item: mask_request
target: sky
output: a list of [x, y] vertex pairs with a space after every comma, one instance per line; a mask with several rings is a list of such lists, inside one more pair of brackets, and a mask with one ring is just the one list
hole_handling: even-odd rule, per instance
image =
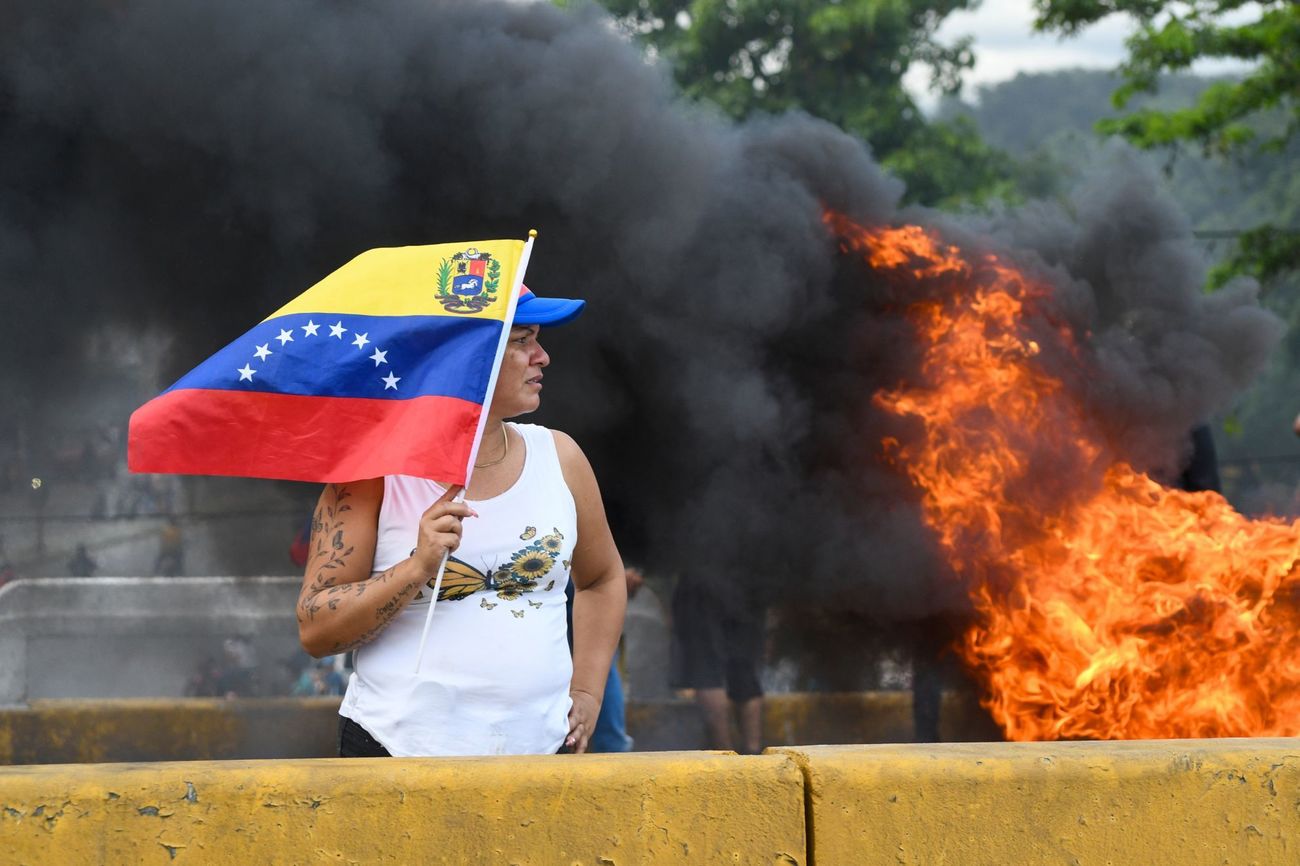
[[[1124, 40], [1133, 28], [1127, 16], [1112, 15], [1070, 38], [1034, 32], [1031, 0], [984, 0], [977, 10], [951, 14], [939, 30], [940, 41], [950, 41], [965, 35], [975, 36], [976, 66], [965, 76], [967, 100], [975, 98], [979, 86], [1007, 80], [1022, 72], [1037, 72], [1066, 68], [1115, 69], [1125, 57]], [[937, 99], [926, 91], [928, 68], [912, 68], [906, 79], [907, 86], [924, 108], [932, 108]], [[1201, 74], [1217, 74], [1241, 67], [1223, 63], [1200, 63], [1193, 70]]]

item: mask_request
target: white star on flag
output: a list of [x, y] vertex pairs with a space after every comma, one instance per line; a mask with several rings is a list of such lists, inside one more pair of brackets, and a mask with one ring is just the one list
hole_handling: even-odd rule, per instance
[[273, 354], [269, 349], [269, 342], [258, 346], [254, 354], [261, 361], [265, 361], [266, 357]]
[[279, 335], [275, 338], [281, 342], [282, 346], [288, 342], [293, 341], [293, 338], [291, 330], [286, 330], [282, 329]]
[[366, 333], [361, 333], [357, 334], [353, 344], [359, 348], [364, 348], [364, 345], [370, 342], [367, 338], [368, 336], [368, 332]]
[[342, 325], [341, 320], [334, 325], [330, 326], [330, 335], [339, 339], [341, 339], [346, 330]]
[[387, 363], [386, 358], [386, 351], [382, 351], [377, 347], [373, 354], [369, 356], [375, 363], [376, 368], [381, 363]]
[[244, 367], [236, 370], [240, 375], [240, 381], [252, 381], [253, 376], [257, 371], [253, 369], [246, 363]]
[[316, 336], [320, 326], [310, 320], [303, 328], [305, 336]]
[[397, 391], [397, 384], [400, 380], [400, 377], [397, 377], [390, 372], [388, 376], [381, 379], [385, 384], [385, 390], [392, 389]]

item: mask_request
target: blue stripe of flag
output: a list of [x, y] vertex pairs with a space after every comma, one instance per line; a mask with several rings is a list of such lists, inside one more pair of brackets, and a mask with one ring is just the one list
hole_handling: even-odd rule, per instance
[[421, 396], [447, 396], [483, 403], [503, 324], [494, 319], [435, 316], [399, 317], [296, 313], [264, 321], [186, 374], [168, 390], [187, 388], [255, 391], [312, 396], [408, 399]]

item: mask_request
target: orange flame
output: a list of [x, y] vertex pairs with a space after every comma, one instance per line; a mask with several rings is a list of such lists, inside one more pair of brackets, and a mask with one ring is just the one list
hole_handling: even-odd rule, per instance
[[[836, 214], [826, 215], [844, 250], [861, 254], [889, 280], [956, 279], [962, 290], [916, 304], [907, 311], [925, 350], [919, 378], [874, 396], [878, 407], [918, 422], [920, 434], [910, 443], [886, 442], [887, 453], [922, 492], [923, 513], [956, 573], [968, 583], [977, 614], [958, 651], [988, 691], [984, 704], [1012, 740], [1272, 736], [1300, 735], [1300, 521], [1248, 520], [1213, 492], [1189, 493], [1170, 489], [1106, 454], [1102, 439], [1062, 380], [1045, 371], [1037, 335], [1059, 354], [1081, 358], [1070, 330], [1049, 324], [1040, 309], [1051, 290], [992, 255], [974, 260], [921, 227], [863, 228]], [[1034, 461], [1046, 449], [1054, 465], [1068, 465], [1069, 490], [1063, 493]]]

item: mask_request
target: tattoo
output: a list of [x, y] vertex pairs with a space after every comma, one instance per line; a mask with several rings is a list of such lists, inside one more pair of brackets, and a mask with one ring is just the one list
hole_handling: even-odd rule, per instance
[[[401, 609], [407, 596], [416, 589], [416, 584], [409, 584], [397, 592], [387, 601], [375, 610], [376, 622], [371, 628], [352, 642], [342, 643], [336, 643], [330, 653], [335, 653], [353, 650], [372, 640], [396, 615]], [[384, 582], [393, 574], [394, 569], [390, 569], [368, 581], [372, 583]]]
[[300, 625], [304, 620], [304, 613], [307, 620], [314, 620], [316, 612], [320, 610], [322, 606], [315, 592], [311, 592], [300, 597], [296, 618]]
[[[343, 584], [338, 584], [338, 572], [345, 567], [356, 548], [348, 542], [342, 514], [352, 509], [347, 501], [352, 495], [345, 485], [330, 485], [312, 519], [312, 551], [307, 569], [315, 575], [301, 595], [296, 613], [299, 623], [313, 619], [322, 609], [337, 610], [341, 601], [351, 593], [360, 598], [372, 586], [388, 583], [396, 571], [394, 567], [364, 580]], [[329, 652], [336, 653], [354, 649], [372, 640], [399, 612], [407, 599], [418, 587], [409, 583], [375, 609], [373, 626], [353, 641], [336, 643]]]
[[413, 586], [408, 586], [402, 590], [383, 605], [376, 609], [376, 616], [380, 624], [385, 624], [394, 617], [401, 605], [401, 599], [410, 592]]
[[330, 485], [328, 489], [332, 494], [333, 502], [324, 501], [314, 514], [312, 522], [312, 537], [314, 548], [310, 555], [308, 568], [315, 570], [315, 575], [307, 591], [313, 594], [324, 588], [335, 586], [338, 577], [330, 573], [343, 567], [356, 547], [347, 545], [341, 514], [352, 509], [346, 501], [352, 494], [345, 485]]
[[[341, 514], [351, 510], [351, 505], [346, 502], [352, 495], [346, 485], [331, 484], [328, 488], [330, 497], [322, 497], [322, 503], [313, 514], [311, 526], [313, 550], [309, 556], [308, 571], [314, 570], [314, 577], [300, 598], [296, 615], [298, 622], [314, 620], [316, 613], [324, 607], [318, 597], [322, 590], [329, 588], [332, 594], [338, 587], [337, 571], [345, 566], [355, 547], [346, 543]], [[337, 607], [337, 599], [328, 604], [331, 611]]]

